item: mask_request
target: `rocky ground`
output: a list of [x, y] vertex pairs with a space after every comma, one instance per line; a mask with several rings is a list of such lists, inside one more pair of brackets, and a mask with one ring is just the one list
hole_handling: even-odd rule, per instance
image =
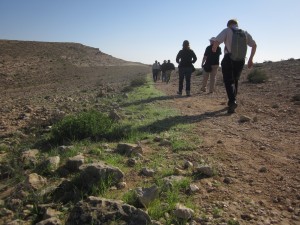
[[[299, 92], [300, 88], [300, 60], [288, 60], [274, 63], [270, 62], [256, 65], [255, 67], [263, 69], [269, 77], [269, 81], [262, 84], [250, 84], [246, 78], [249, 70], [245, 69], [241, 78], [238, 99], [238, 107], [235, 114], [228, 115], [226, 109], [227, 102], [225, 89], [222, 83], [221, 71], [218, 75], [218, 83], [216, 92], [212, 94], [200, 92], [202, 78], [197, 76], [192, 76], [192, 97], [176, 97], [169, 103], [170, 107], [176, 107], [188, 118], [195, 121], [197, 132], [204, 141], [201, 154], [216, 159], [223, 171], [224, 182], [229, 182], [228, 187], [209, 194], [205, 193], [199, 197], [199, 204], [217, 200], [228, 206], [228, 213], [234, 214], [238, 211], [245, 217], [254, 218], [264, 218], [262, 224], [300, 224], [299, 216], [300, 204], [300, 154], [299, 150], [300, 140]], [[174, 96], [178, 88], [177, 74], [173, 74], [172, 82], [167, 85], [158, 82], [157, 88], [163, 91], [169, 96]], [[201, 185], [212, 186], [211, 182], [205, 182]]]
[[[230, 115], [226, 113], [226, 96], [219, 71], [216, 93], [211, 94], [200, 92], [202, 76], [194, 74], [192, 78], [192, 97], [176, 96], [178, 82], [177, 73], [173, 73], [169, 84], [157, 82], [155, 87], [166, 94], [166, 98], [157, 100], [158, 104], [179, 110], [186, 123], [194, 124], [193, 132], [203, 140], [201, 147], [185, 159], [191, 162], [198, 157], [211, 159], [218, 168], [219, 176], [211, 178], [198, 180], [193, 183], [201, 189], [195, 195], [195, 204], [201, 205], [207, 216], [206, 220], [193, 220], [191, 224], [226, 224], [227, 218], [236, 218], [242, 224], [300, 224], [300, 134], [299, 98], [300, 90], [300, 60], [288, 60], [279, 62], [268, 62], [255, 65], [255, 67], [266, 71], [270, 80], [261, 84], [251, 84], [245, 79], [250, 70], [245, 69], [241, 78], [238, 99], [238, 107], [235, 114]], [[92, 106], [103, 110], [102, 98], [118, 93], [133, 79], [151, 72], [150, 67], [137, 63], [127, 62], [102, 53], [97, 49], [71, 43], [46, 43], [7, 41], [0, 40], [0, 133], [1, 143], [15, 144], [12, 138], [17, 134], [26, 138], [35, 124], [46, 127], [56, 120], [71, 112], [80, 112]], [[15, 191], [4, 179], [0, 183], [0, 203]], [[86, 209], [104, 200], [89, 198], [85, 204]], [[144, 213], [130, 206], [123, 206], [135, 215], [144, 215]], [[141, 178], [135, 173], [130, 177], [131, 181]], [[1, 208], [1, 217], [11, 213]], [[75, 164], [83, 160], [76, 158], [71, 160]], [[151, 154], [151, 149], [144, 145], [147, 154]], [[111, 202], [105, 204], [113, 206], [121, 203]], [[213, 211], [222, 208], [223, 215]], [[10, 204], [17, 206], [21, 204], [17, 201]], [[76, 220], [77, 212], [71, 214]], [[94, 165], [98, 170], [102, 165]], [[170, 162], [179, 160], [170, 158]], [[8, 223], [0, 219], [1, 223]], [[145, 220], [150, 221], [146, 215]], [[1, 153], [1, 158], [6, 155]]]

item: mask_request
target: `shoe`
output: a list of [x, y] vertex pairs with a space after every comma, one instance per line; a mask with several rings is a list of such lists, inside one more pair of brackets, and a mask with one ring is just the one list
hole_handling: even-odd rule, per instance
[[177, 94], [181, 96], [182, 94], [183, 93], [178, 91]]
[[187, 91], [186, 94], [186, 96], [191, 96], [190, 91]]
[[235, 110], [237, 107], [238, 106], [236, 102], [229, 104], [228, 111], [227, 110], [228, 114], [236, 113], [235, 112]]

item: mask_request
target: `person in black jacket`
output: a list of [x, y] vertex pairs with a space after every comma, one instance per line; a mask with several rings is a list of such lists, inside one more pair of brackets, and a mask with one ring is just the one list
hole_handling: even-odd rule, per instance
[[169, 61], [171, 60], [168, 60], [167, 64], [166, 62], [166, 77], [165, 81], [167, 84], [170, 80], [171, 74], [173, 69], [174, 71], [175, 69], [175, 68], [174, 64]]
[[179, 88], [177, 93], [178, 95], [182, 95], [183, 83], [185, 78], [186, 84], [186, 95], [190, 97], [190, 90], [191, 76], [195, 69], [193, 65], [197, 60], [197, 58], [193, 50], [190, 49], [190, 45], [188, 40], [183, 41], [183, 48], [178, 53], [176, 58], [176, 62], [179, 63]]

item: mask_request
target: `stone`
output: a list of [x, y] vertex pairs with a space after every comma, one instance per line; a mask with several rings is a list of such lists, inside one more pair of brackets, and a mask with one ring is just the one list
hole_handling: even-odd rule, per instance
[[152, 186], [148, 188], [142, 188], [140, 187], [135, 189], [135, 193], [138, 200], [145, 208], [147, 208], [151, 202], [157, 198], [159, 194], [159, 190], [157, 186], [155, 185]]
[[75, 156], [70, 158], [66, 161], [65, 168], [71, 172], [75, 172], [79, 171], [80, 166], [84, 164], [84, 160], [85, 160], [84, 156], [80, 154], [80, 155]]
[[35, 190], [37, 190], [41, 188], [47, 184], [47, 179], [35, 173], [31, 173], [33, 174], [29, 174], [26, 180], [26, 182], [27, 186]]
[[175, 208], [174, 213], [175, 217], [186, 220], [188, 220], [192, 218], [194, 214], [194, 211], [191, 209], [186, 207], [181, 204], [177, 203]]
[[141, 174], [148, 177], [153, 177], [155, 173], [155, 171], [153, 169], [143, 168], [142, 167]]
[[202, 165], [201, 167], [201, 165], [195, 168], [195, 173], [199, 174], [201, 176], [209, 177], [213, 177], [214, 175], [214, 171], [212, 167], [207, 165]]
[[71, 225], [94, 224], [112, 224], [117, 220], [119, 224], [146, 225], [151, 224], [151, 220], [148, 214], [142, 210], [138, 209], [133, 206], [129, 205], [117, 200], [113, 200], [90, 196], [86, 200], [78, 202], [75, 206], [71, 211], [68, 218], [67, 217], [66, 225]]
[[243, 123], [251, 121], [251, 118], [247, 116], [243, 115], [241, 116], [240, 117], [239, 122], [242, 123]]

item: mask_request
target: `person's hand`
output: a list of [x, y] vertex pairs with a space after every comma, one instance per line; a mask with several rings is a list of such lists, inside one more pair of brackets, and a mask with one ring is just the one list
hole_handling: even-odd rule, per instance
[[249, 57], [248, 63], [249, 64], [247, 64], [249, 69], [252, 68], [253, 64], [253, 60], [250, 58]]

